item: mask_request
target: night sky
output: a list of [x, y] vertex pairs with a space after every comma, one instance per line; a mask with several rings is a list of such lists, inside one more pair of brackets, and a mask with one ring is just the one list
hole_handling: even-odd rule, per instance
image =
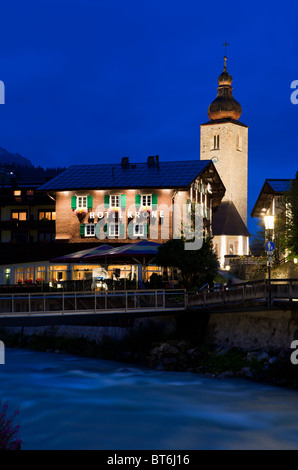
[[[266, 178], [293, 178], [298, 168], [297, 136], [298, 106], [291, 103], [291, 82], [298, 79], [298, 23], [295, 4], [291, 2], [220, 2], [178, 1], [60, 0], [12, 1], [1, 3], [0, 80], [4, 81], [6, 89], [6, 104], [0, 106], [1, 134], [0, 147], [29, 158], [34, 165], [51, 166], [112, 162], [119, 163], [122, 156], [129, 156], [132, 162], [144, 161], [148, 155], [160, 155], [160, 160], [199, 159], [199, 124], [208, 121], [207, 110], [217, 91], [217, 78], [223, 69], [224, 41], [229, 41], [227, 68], [233, 79], [233, 94], [242, 107], [241, 121], [249, 126], [249, 215]], [[249, 229], [253, 230], [256, 223], [249, 221]]]

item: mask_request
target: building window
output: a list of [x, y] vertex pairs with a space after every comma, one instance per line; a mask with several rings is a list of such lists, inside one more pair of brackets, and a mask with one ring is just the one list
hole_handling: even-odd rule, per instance
[[242, 151], [242, 137], [238, 135], [236, 141], [236, 147], [238, 151]]
[[22, 268], [16, 268], [15, 271], [15, 284], [22, 284], [24, 280], [24, 269]]
[[32, 267], [28, 267], [26, 268], [25, 269], [25, 282], [28, 281], [29, 281], [33, 282], [34, 276], [34, 268]]
[[54, 211], [39, 211], [39, 220], [56, 220], [56, 212]]
[[218, 135], [214, 135], [214, 149], [217, 150], [219, 149], [219, 138], [220, 136]]
[[32, 190], [27, 190], [26, 193], [27, 196], [33, 196], [34, 195], [34, 191]]
[[144, 236], [145, 234], [145, 224], [135, 224], [134, 227], [134, 236], [141, 237], [139, 236]]
[[119, 224], [117, 223], [110, 223], [109, 226], [109, 236], [111, 237], [115, 237], [119, 236]]
[[54, 240], [54, 234], [51, 232], [39, 232], [38, 237], [39, 241], [42, 242], [48, 242]]
[[77, 196], [77, 208], [80, 209], [87, 209], [87, 196]]
[[25, 211], [13, 211], [11, 214], [11, 218], [14, 220], [25, 221], [27, 220], [27, 212]]
[[120, 195], [111, 195], [110, 198], [110, 207], [113, 208], [120, 207]]
[[95, 224], [85, 224], [85, 236], [90, 236], [88, 237], [95, 236]]
[[14, 190], [14, 196], [21, 196], [21, 190]]
[[28, 238], [28, 232], [24, 231], [12, 231], [11, 234], [11, 241], [17, 242], [26, 243], [29, 241]]
[[151, 207], [152, 201], [152, 195], [142, 195], [141, 197], [142, 202], [142, 206], [145, 207]]

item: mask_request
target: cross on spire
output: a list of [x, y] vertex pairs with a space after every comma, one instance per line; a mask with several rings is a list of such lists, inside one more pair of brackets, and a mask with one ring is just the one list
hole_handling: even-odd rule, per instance
[[225, 43], [223, 45], [225, 48], [225, 58], [226, 56], [226, 48], [230, 45], [226, 40]]

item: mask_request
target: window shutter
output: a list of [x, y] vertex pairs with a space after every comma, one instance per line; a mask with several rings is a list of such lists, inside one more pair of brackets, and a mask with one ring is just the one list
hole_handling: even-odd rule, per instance
[[84, 237], [85, 235], [85, 224], [80, 224], [80, 236]]
[[119, 226], [119, 234], [120, 238], [124, 238], [125, 236], [125, 225], [122, 223], [120, 223]]
[[131, 238], [134, 236], [134, 225], [131, 221], [128, 225], [128, 237]]
[[71, 208], [72, 210], [76, 209], [77, 205], [76, 196], [71, 196]]
[[145, 223], [145, 229], [144, 227], [145, 231], [144, 229], [145, 235], [147, 238], [148, 240], [149, 236], [149, 221], [146, 225]]
[[109, 208], [110, 204], [110, 197], [109, 195], [105, 195], [104, 198], [104, 206], [105, 208]]
[[126, 209], [126, 196], [125, 194], [121, 194], [121, 198], [120, 207], [124, 209], [125, 207]]
[[107, 222], [104, 226], [103, 230], [105, 235], [106, 233], [107, 235], [108, 226]]
[[135, 197], [135, 204], [138, 208], [141, 204], [141, 196], [140, 194], [136, 194]]
[[87, 207], [88, 209], [92, 209], [93, 207], [93, 196], [89, 195], [87, 197]]
[[156, 210], [157, 209], [158, 201], [158, 195], [156, 194], [152, 194], [152, 208]]

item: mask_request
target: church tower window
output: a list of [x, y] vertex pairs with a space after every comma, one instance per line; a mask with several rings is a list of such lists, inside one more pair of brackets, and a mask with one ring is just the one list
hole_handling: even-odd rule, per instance
[[238, 151], [242, 151], [242, 137], [239, 135], [237, 135], [236, 143], [236, 147]]
[[219, 137], [221, 136], [217, 135], [214, 135], [214, 150], [218, 150], [219, 148]]

